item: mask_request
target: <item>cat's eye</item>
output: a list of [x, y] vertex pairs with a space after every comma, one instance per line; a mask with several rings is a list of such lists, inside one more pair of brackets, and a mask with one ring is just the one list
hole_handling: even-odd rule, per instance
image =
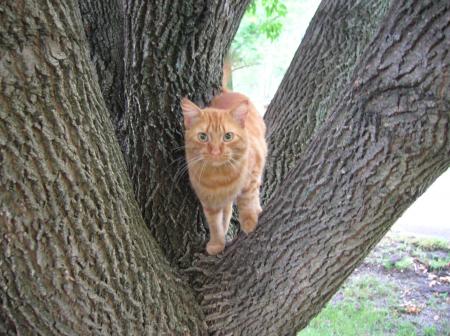
[[234, 138], [234, 134], [232, 132], [228, 132], [224, 134], [223, 139], [225, 142], [229, 142], [230, 141]]
[[208, 140], [208, 135], [206, 133], [202, 132], [200, 132], [199, 134], [198, 132], [198, 137], [199, 141], [203, 142], [207, 142]]

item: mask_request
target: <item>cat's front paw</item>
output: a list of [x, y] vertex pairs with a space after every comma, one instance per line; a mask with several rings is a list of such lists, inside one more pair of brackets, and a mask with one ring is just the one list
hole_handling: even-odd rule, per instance
[[208, 254], [211, 255], [216, 255], [220, 253], [224, 250], [225, 244], [208, 242], [206, 248]]

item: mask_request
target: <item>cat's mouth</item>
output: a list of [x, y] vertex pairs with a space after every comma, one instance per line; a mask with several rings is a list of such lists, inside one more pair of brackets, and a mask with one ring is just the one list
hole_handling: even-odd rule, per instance
[[227, 157], [222, 155], [221, 156], [217, 156], [209, 155], [205, 157], [205, 161], [210, 165], [214, 167], [218, 167], [227, 164], [230, 160], [231, 159]]
[[210, 165], [214, 167], [218, 167], [223, 165], [227, 162], [224, 160], [221, 161], [217, 160], [211, 160], [210, 163]]
[[219, 166], [225, 164], [227, 160], [226, 158], [220, 157], [208, 156], [206, 159], [207, 163], [213, 166]]

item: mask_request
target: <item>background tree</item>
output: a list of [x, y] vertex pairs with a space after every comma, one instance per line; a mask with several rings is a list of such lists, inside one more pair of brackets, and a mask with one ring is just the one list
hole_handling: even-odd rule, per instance
[[[449, 119], [450, 7], [447, 1], [395, 0], [389, 8], [387, 1], [323, 1], [267, 114], [271, 151], [265, 185], [265, 208], [256, 231], [250, 236], [239, 235], [220, 257], [207, 257], [203, 253], [207, 232], [197, 203], [185, 177], [176, 176], [182, 161], [182, 133], [179, 99], [186, 94], [199, 103], [207, 103], [220, 89], [222, 61], [247, 4], [240, 1], [112, 1], [103, 6], [87, 0], [80, 3], [26, 0], [20, 3], [9, 1], [1, 5], [0, 118], [0, 233], [2, 250], [0, 262], [0, 332], [7, 334], [265, 334], [292, 334], [307, 324], [406, 208], [450, 165]], [[115, 81], [123, 80], [123, 92], [107, 103], [108, 92], [122, 89]], [[124, 60], [112, 46], [121, 46], [123, 40]], [[123, 31], [123, 38], [109, 38]]]
[[257, 64], [261, 58], [261, 53], [256, 46], [266, 39], [272, 42], [278, 38], [281, 32], [283, 25], [283, 17], [285, 17], [288, 9], [285, 4], [278, 0], [252, 0], [249, 4], [228, 52], [224, 60], [224, 78], [223, 83], [228, 89], [233, 89], [232, 80], [232, 72], [238, 69], [251, 66]]

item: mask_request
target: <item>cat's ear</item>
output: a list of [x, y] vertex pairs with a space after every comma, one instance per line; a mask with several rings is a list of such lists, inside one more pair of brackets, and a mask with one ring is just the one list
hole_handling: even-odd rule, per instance
[[185, 96], [181, 101], [181, 107], [183, 112], [184, 122], [185, 128], [187, 129], [191, 127], [195, 120], [195, 119], [199, 117], [201, 113], [201, 109], [195, 104], [187, 98]]
[[248, 114], [249, 108], [248, 103], [249, 105], [249, 103], [246, 99], [234, 108], [230, 112], [233, 117], [240, 125], [243, 129], [245, 126], [245, 122]]

